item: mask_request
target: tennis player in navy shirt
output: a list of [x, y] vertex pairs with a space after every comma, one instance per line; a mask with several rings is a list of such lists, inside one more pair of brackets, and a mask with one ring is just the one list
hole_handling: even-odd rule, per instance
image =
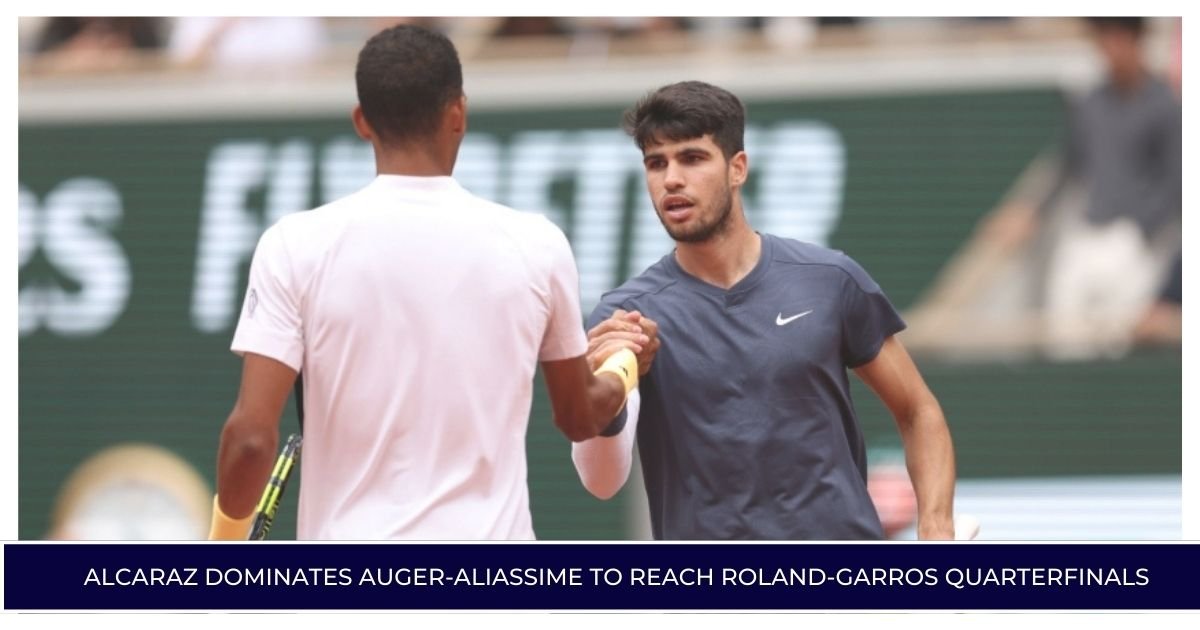
[[639, 353], [640, 387], [602, 436], [573, 445], [573, 460], [586, 488], [601, 499], [613, 496], [627, 480], [635, 440], [641, 457], [654, 539], [882, 539], [884, 533], [866, 487], [867, 465], [864, 440], [851, 399], [848, 369], [868, 384], [896, 417], [918, 503], [917, 535], [922, 539], [952, 539], [955, 468], [951, 437], [942, 411], [896, 334], [906, 326], [881, 289], [859, 265], [842, 252], [754, 231], [745, 218], [740, 192], [749, 171], [743, 140], [745, 109], [737, 97], [722, 88], [695, 81], [665, 86], [644, 98], [625, 114], [625, 127], [642, 151], [648, 189], [658, 216], [677, 247], [637, 277], [605, 295], [589, 318], [589, 352], [601, 357], [615, 345], [629, 345], [643, 333], [656, 339]]

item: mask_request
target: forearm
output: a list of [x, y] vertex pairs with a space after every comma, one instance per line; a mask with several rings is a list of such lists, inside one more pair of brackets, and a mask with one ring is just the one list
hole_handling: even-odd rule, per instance
[[599, 368], [592, 370], [586, 358], [582, 356], [571, 359], [543, 363], [543, 371], [553, 411], [554, 422], [567, 438], [574, 443], [596, 437], [620, 410], [628, 394], [637, 384], [637, 357], [628, 349], [621, 349], [606, 358]]
[[236, 410], [227, 421], [221, 434], [217, 470], [217, 492], [221, 509], [227, 515], [233, 518], [243, 518], [252, 512], [269, 478], [278, 442], [277, 423], [256, 422]]
[[604, 430], [619, 411], [625, 398], [624, 386], [616, 375], [608, 374], [588, 374], [582, 380], [582, 395], [576, 393], [568, 400], [557, 400], [551, 395], [554, 423], [571, 442], [578, 442], [595, 437]]
[[898, 419], [905, 450], [907, 468], [914, 487], [918, 506], [918, 538], [953, 538], [953, 499], [956, 476], [952, 440], [943, 414], [938, 404], [932, 399], [926, 403], [916, 407], [907, 419]]
[[640, 408], [640, 396], [636, 389], [629, 394], [624, 416], [624, 424], [616, 434], [611, 436], [600, 435], [590, 439], [572, 444], [572, 460], [582, 483], [589, 492], [600, 499], [609, 499], [617, 493], [627, 480], [632, 464], [632, 449], [635, 439]]
[[594, 382], [589, 387], [589, 393], [590, 425], [594, 430], [589, 437], [596, 437], [607, 428], [626, 403], [627, 397], [624, 383], [614, 374], [608, 373], [594, 374]]

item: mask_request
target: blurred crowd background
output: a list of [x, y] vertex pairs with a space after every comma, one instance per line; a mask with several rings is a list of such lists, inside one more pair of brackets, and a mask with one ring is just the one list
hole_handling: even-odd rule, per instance
[[[174, 17], [20, 17], [19, 44], [24, 72], [120, 72], [140, 70], [257, 68], [266, 73], [288, 66], [307, 67], [352, 58], [371, 33], [398, 23], [412, 23], [440, 31], [453, 38], [464, 61], [536, 57], [556, 59], [581, 59], [716, 50], [733, 53], [766, 49], [800, 54], [807, 50], [846, 49], [903, 44], [931, 45], [987, 41], [1056, 41], [1080, 37], [1086, 27], [1077, 18], [935, 17], [550, 17], [526, 16], [518, 17]], [[1171, 18], [1150, 19], [1152, 31], [1171, 31]]]
[[[1182, 272], [1181, 31], [1180, 18], [565, 17], [331, 18], [283, 17], [24, 17], [19, 19], [20, 318], [19, 529], [21, 538], [189, 538], [203, 535], [218, 432], [234, 398], [239, 364], [227, 350], [252, 248], [261, 230], [288, 212], [305, 210], [358, 188], [373, 174], [369, 148], [357, 141], [349, 125], [355, 53], [371, 34], [396, 23], [416, 23], [448, 33], [461, 53], [473, 118], [455, 175], [472, 191], [520, 209], [546, 214], [566, 230], [579, 261], [584, 307], [670, 250], [641, 187], [637, 152], [618, 130], [619, 112], [648, 90], [677, 80], [704, 79], [732, 89], [748, 104], [749, 213], [757, 228], [845, 250], [865, 265], [903, 311], [910, 328], [902, 335], [947, 411], [959, 457], [958, 509], [981, 517], [984, 539], [1151, 539], [1180, 537]], [[539, 391], [528, 439], [535, 528], [541, 538], [639, 538], [647, 535], [638, 479], [610, 503], [594, 502], [579, 486]], [[871, 489], [890, 533], [911, 538], [915, 507], [889, 415], [860, 387], [855, 393], [872, 451]], [[293, 516], [285, 513], [276, 531], [286, 537]]]

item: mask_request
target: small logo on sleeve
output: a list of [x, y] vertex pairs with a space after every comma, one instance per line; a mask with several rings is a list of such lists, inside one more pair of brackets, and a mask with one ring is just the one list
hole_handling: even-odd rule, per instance
[[257, 294], [254, 288], [251, 288], [247, 298], [247, 316], [251, 318], [254, 316], [258, 302]]

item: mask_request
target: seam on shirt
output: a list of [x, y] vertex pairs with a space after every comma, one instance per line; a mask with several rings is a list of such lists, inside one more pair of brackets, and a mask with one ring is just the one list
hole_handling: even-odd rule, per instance
[[[624, 307], [628, 301], [647, 295], [656, 295], [679, 283], [679, 279], [673, 278], [668, 281], [651, 289], [639, 290], [621, 299], [618, 305]], [[608, 297], [628, 290], [623, 287], [620, 287], [602, 294], [599, 302], [603, 304]]]
[[[338, 224], [338, 233], [329, 241], [321, 252], [312, 269], [310, 275], [305, 281], [299, 295], [300, 301], [299, 306], [302, 312], [308, 297], [311, 293], [312, 286], [317, 280], [320, 275], [320, 270], [326, 267], [330, 254], [345, 236], [350, 223], [350, 218], [346, 215]], [[368, 189], [364, 188], [351, 195], [325, 205], [306, 211], [307, 212], [316, 212], [325, 210], [337, 205], [347, 205], [343, 203], [366, 193]], [[314, 222], [321, 219], [314, 214]]]
[[834, 268], [850, 278], [854, 285], [863, 293], [868, 294], [882, 293], [882, 290], [878, 291], [872, 291], [864, 288], [855, 276], [841, 265], [835, 263], [815, 262], [807, 262], [775, 259], [774, 262], [785, 264], [800, 266], [817, 266]]

